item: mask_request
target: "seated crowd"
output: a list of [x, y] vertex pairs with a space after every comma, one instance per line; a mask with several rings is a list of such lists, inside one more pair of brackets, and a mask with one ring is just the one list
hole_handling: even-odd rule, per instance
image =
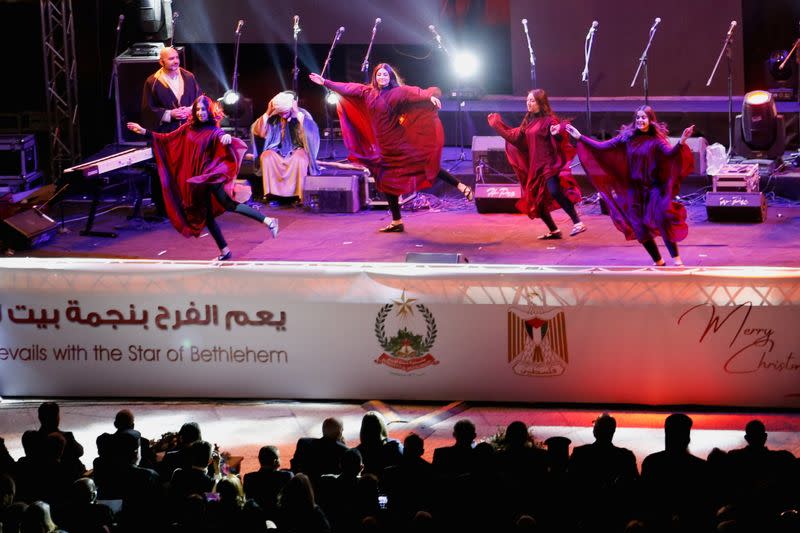
[[415, 433], [408, 434], [402, 443], [389, 437], [384, 419], [377, 411], [364, 414], [357, 446], [346, 446], [342, 421], [330, 417], [323, 422], [321, 438], [299, 438], [289, 471], [280, 469], [280, 455], [276, 446], [264, 445], [258, 453], [260, 469], [240, 477], [226, 470], [215, 447], [203, 440], [198, 424], [184, 423], [172, 448], [159, 455], [134, 427], [133, 413], [122, 409], [113, 421], [117, 431], [97, 437], [98, 456], [89, 471], [81, 461], [83, 449], [70, 432], [59, 429], [59, 405], [47, 401], [39, 407], [40, 428], [22, 434], [24, 456], [14, 461], [0, 438], [0, 533], [67, 531], [73, 533], [152, 532], [261, 532], [271, 529], [288, 532], [426, 531], [667, 532], [796, 532], [800, 526], [800, 466], [791, 452], [768, 449], [766, 427], [758, 420], [749, 421], [745, 429], [746, 446], [726, 452], [715, 448], [706, 460], [689, 453], [691, 417], [674, 413], [664, 420], [665, 449], [647, 456], [639, 469], [633, 452], [612, 443], [617, 421], [606, 413], [594, 420], [594, 442], [569, 450], [569, 439], [557, 436], [537, 444], [524, 421], [514, 421], [502, 432], [476, 444], [476, 427], [469, 419], [458, 420], [453, 429], [454, 444], [434, 450], [432, 463], [424, 459], [424, 440]]

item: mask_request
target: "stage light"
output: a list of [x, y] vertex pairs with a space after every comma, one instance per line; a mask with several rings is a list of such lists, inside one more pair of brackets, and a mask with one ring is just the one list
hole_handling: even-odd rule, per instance
[[474, 54], [468, 51], [463, 51], [455, 54], [452, 64], [452, 68], [457, 78], [465, 79], [473, 77], [478, 72], [480, 65], [478, 57]]
[[742, 106], [742, 114], [736, 116], [734, 148], [735, 154], [749, 158], [760, 158], [775, 159], [783, 155], [785, 148], [785, 128], [783, 116], [777, 114], [776, 106], [772, 93], [761, 90], [748, 92], [744, 98]]
[[240, 94], [231, 90], [227, 90], [224, 94], [222, 98], [220, 99], [224, 106], [234, 106], [238, 102], [240, 98]]
[[797, 63], [792, 56], [787, 62], [788, 50], [777, 50], [772, 52], [764, 65], [766, 83], [769, 92], [773, 94], [774, 98], [779, 101], [789, 101], [794, 99], [798, 91]]
[[340, 97], [337, 93], [330, 91], [328, 91], [325, 97], [325, 100], [328, 105], [336, 105], [339, 103]]

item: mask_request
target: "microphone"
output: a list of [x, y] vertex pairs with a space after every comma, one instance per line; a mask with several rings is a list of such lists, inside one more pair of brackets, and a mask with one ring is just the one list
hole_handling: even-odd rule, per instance
[[734, 29], [736, 27], [737, 23], [735, 20], [732, 20], [727, 35], [729, 37], [731, 37]]
[[118, 33], [121, 29], [122, 25], [124, 21], [124, 14], [120, 14], [119, 16], [118, 23], [116, 30]]
[[301, 31], [299, 25], [299, 15], [294, 15], [293, 20], [293, 30], [295, 34], [299, 33]]
[[236, 27], [235, 34], [239, 34], [241, 31], [244, 25], [244, 21], [243, 19], [239, 19]]
[[345, 30], [345, 28], [346, 27], [342, 26], [338, 28], [335, 35], [335, 40], [337, 41], [340, 39], [341, 35]]
[[656, 17], [654, 23], [651, 28], [650, 31], [651, 33], [655, 31], [657, 26], [661, 22], [661, 18], [660, 17]]
[[528, 20], [525, 18], [521, 19], [522, 26], [524, 26], [526, 31], [527, 31], [527, 26]]
[[436, 40], [440, 45], [441, 43], [441, 38], [437, 31], [436, 30], [434, 25], [429, 25], [428, 28], [433, 34]]
[[596, 21], [593, 21], [586, 38], [587, 40], [596, 32], [599, 25], [598, 21], [594, 20]]

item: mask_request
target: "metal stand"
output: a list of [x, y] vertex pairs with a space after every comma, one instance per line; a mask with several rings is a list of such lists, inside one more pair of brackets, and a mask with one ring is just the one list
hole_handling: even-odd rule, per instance
[[237, 137], [238, 124], [240, 109], [242, 103], [242, 99], [238, 92], [238, 64], [241, 29], [242, 25], [238, 24], [235, 33], [236, 37], [235, 44], [235, 49], [234, 68], [232, 78], [232, 92], [237, 97], [235, 113], [233, 113], [232, 128], [233, 126], [233, 135]]
[[533, 51], [527, 23], [527, 19], [522, 19], [524, 30], [526, 37], [529, 54], [531, 84], [532, 82], [531, 89], [537, 89], [536, 66], [535, 57]]
[[293, 59], [292, 80], [292, 89], [295, 94], [298, 94], [298, 77], [299, 73], [298, 60], [298, 36], [301, 30], [299, 24], [299, 16], [295, 15], [293, 18], [293, 51], [294, 55]]
[[710, 86], [722, 58], [725, 54], [727, 61], [727, 78], [728, 100], [728, 132], [729, 142], [727, 156], [728, 161], [732, 155], [733, 145], [733, 115], [732, 84], [732, 52], [731, 47], [733, 32], [736, 22], [733, 21], [725, 38], [722, 48], [711, 73], [707, 81], [706, 86]]
[[586, 85], [586, 132], [591, 136], [592, 132], [590, 100], [591, 99], [590, 86], [590, 75], [589, 66], [591, 53], [593, 45], [594, 36], [597, 26], [597, 21], [594, 20], [585, 40], [585, 65], [582, 74], [582, 80]]
[[376, 18], [372, 31], [370, 41], [363, 61], [361, 66], [361, 70], [364, 76], [364, 83], [369, 85], [370, 81], [370, 74], [369, 59], [374, 40], [376, 35], [377, 27], [381, 20], [380, 18]]
[[649, 33], [649, 38], [645, 48], [639, 60], [639, 63], [635, 75], [630, 85], [631, 89], [635, 86], [639, 73], [644, 66], [643, 78], [643, 82], [645, 105], [649, 105], [649, 91], [648, 68], [647, 64], [648, 60], [647, 56], [655, 34], [657, 26], [661, 19], [657, 18]]

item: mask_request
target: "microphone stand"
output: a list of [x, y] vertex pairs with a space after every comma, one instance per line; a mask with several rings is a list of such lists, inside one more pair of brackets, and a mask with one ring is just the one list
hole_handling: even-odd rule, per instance
[[726, 56], [727, 70], [728, 107], [728, 129], [729, 145], [727, 153], [728, 160], [732, 154], [733, 144], [733, 111], [732, 88], [732, 55], [731, 46], [733, 35], [733, 28], [731, 28], [724, 40], [722, 48], [707, 82], [706, 87], [710, 86], [722, 58], [723, 54]]
[[527, 41], [527, 45], [529, 53], [530, 71], [532, 85], [531, 86], [532, 89], [538, 88], [537, 87], [536, 68], [534, 52], [533, 51], [531, 41], [527, 24], [527, 19], [523, 19], [526, 21], [523, 24], [526, 37]]
[[[328, 107], [327, 96], [330, 92], [327, 88], [325, 94], [325, 98], [323, 104], [326, 125], [325, 129], [327, 133], [325, 136], [327, 145], [327, 156], [323, 159], [335, 159], [335, 147], [333, 144], [333, 129], [331, 123], [330, 111]], [[325, 73], [329, 66], [333, 51], [345, 28], [340, 27], [336, 32], [332, 42], [320, 74], [324, 79]]]
[[586, 114], [587, 128], [586, 130], [590, 136], [592, 131], [590, 100], [591, 96], [590, 89], [590, 85], [589, 66], [595, 31], [596, 26], [594, 24], [587, 35], [585, 42], [585, 66], [582, 75], [582, 80], [586, 85]]
[[[118, 74], [117, 63], [116, 59], [119, 52], [119, 47], [123, 18], [121, 18], [118, 23], [116, 30], [115, 46], [112, 58], [112, 67], [108, 95], [108, 99], [111, 100], [114, 88], [117, 80]], [[116, 97], [117, 101], [116, 105], [118, 110], [117, 115], [116, 144], [120, 145], [122, 141], [122, 126], [119, 122], [119, 97], [117, 93]]]
[[645, 100], [645, 105], [649, 105], [649, 93], [647, 55], [657, 29], [654, 26], [650, 31], [648, 42], [639, 60], [639, 64], [630, 86], [632, 88], [635, 84], [640, 71], [644, 66], [643, 80], [643, 84]]
[[238, 92], [238, 65], [239, 51], [241, 32], [241, 28], [238, 29], [240, 30], [236, 32], [234, 69], [232, 80], [232, 91], [237, 97], [235, 112], [233, 118], [233, 135], [237, 136], [238, 123], [240, 107], [242, 103], [241, 100], [241, 96]]
[[300, 31], [299, 24], [299, 19], [294, 19], [298, 21], [293, 24], [293, 52], [294, 54], [293, 58], [292, 81], [292, 89], [295, 94], [298, 94], [298, 77], [299, 73], [298, 62], [298, 36]]
[[[800, 38], [795, 40], [795, 41], [791, 49], [787, 54], [783, 61], [779, 66], [779, 70], [783, 70], [794, 52], [796, 58], [798, 75], [798, 79], [800, 79]], [[796, 90], [798, 106], [798, 136], [800, 139], [800, 82]], [[800, 146], [798, 148], [797, 156], [800, 157]], [[800, 159], [795, 159], [795, 162], [800, 161]]]
[[[462, 97], [461, 88], [461, 79], [459, 76], [455, 94], [457, 97], [456, 124], [459, 146], [459, 156], [455, 159], [446, 160], [445, 162], [456, 162], [447, 171], [452, 172], [463, 162], [467, 161], [464, 145], [463, 123], [462, 110], [466, 103]], [[449, 60], [451, 56], [448, 49], [444, 46], [438, 33], [434, 32], [436, 42], [438, 47], [445, 55]]]
[[373, 27], [370, 41], [363, 61], [361, 66], [361, 70], [364, 74], [364, 84], [370, 84], [369, 59], [370, 55], [377, 29], [378, 24], [380, 19], [376, 19], [375, 23]]

